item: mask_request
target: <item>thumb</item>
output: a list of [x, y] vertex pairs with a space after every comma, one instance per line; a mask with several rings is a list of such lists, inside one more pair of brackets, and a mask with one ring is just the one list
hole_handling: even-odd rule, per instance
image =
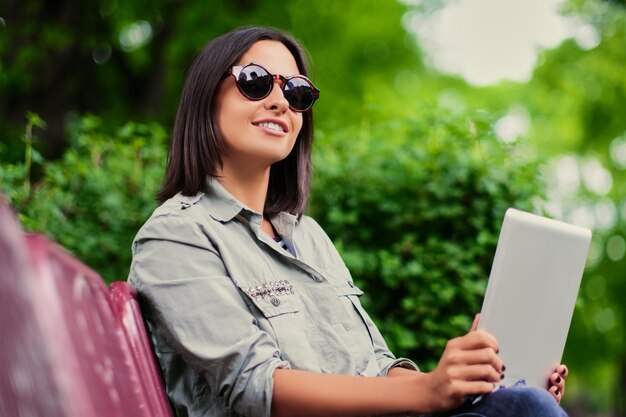
[[473, 331], [477, 330], [478, 325], [479, 323], [480, 317], [480, 313], [479, 313], [475, 315], [473, 323], [471, 327], [470, 332]]

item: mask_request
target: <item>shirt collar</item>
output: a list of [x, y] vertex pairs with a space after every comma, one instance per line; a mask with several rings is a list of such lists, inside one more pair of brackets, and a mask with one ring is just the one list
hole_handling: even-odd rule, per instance
[[[263, 217], [262, 213], [258, 213], [252, 210], [239, 201], [227, 191], [220, 182], [212, 178], [208, 177], [205, 186], [205, 194], [209, 204], [211, 217], [220, 222], [228, 222], [240, 214], [253, 223], [260, 223]], [[271, 215], [269, 219], [280, 235], [291, 240], [294, 228], [297, 223], [297, 216], [287, 212], [281, 212], [274, 215]]]
[[289, 241], [293, 241], [293, 232], [295, 227], [297, 223], [297, 216], [287, 212], [281, 212], [275, 215], [271, 215], [269, 219], [272, 224], [280, 236], [284, 239]]
[[262, 214], [257, 213], [250, 209], [240, 202], [233, 196], [216, 180], [211, 178], [207, 178], [205, 188], [205, 194], [209, 204], [211, 217], [220, 222], [227, 222], [231, 220], [240, 213], [246, 217], [250, 217], [256, 215], [262, 218]]

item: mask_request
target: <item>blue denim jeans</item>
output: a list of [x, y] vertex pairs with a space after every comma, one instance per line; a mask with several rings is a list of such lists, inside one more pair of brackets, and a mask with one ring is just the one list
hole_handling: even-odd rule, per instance
[[478, 401], [473, 404], [469, 402], [460, 408], [448, 413], [425, 416], [423, 417], [567, 417], [567, 413], [560, 407], [550, 393], [544, 389], [528, 386], [521, 381], [516, 384], [506, 388], [501, 388], [489, 394], [484, 396]]

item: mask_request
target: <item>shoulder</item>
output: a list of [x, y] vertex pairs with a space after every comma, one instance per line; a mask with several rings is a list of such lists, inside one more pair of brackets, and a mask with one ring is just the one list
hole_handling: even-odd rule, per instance
[[302, 215], [298, 220], [297, 225], [298, 228], [302, 228], [302, 229], [325, 233], [322, 228], [316, 220], [311, 217], [306, 215]]
[[298, 233], [299, 237], [301, 238], [317, 239], [317, 240], [321, 239], [325, 241], [332, 242], [322, 227], [314, 218], [304, 215], [302, 215], [298, 221], [295, 229], [295, 233]]
[[165, 201], [158, 207], [154, 211], [149, 221], [153, 219], [180, 218], [192, 218], [198, 204], [204, 198], [204, 193], [200, 192], [192, 196], [185, 196], [179, 193]]
[[339, 264], [343, 265], [343, 261], [334, 243], [324, 230], [322, 226], [314, 219], [308, 216], [303, 215], [299, 220], [294, 232], [294, 240], [297, 240], [298, 245], [309, 253], [314, 254], [309, 256], [315, 257], [321, 264]]
[[154, 211], [150, 217], [140, 229], [135, 238], [135, 243], [153, 239], [173, 240], [174, 241], [182, 239], [191, 240], [205, 229], [210, 218], [207, 213], [203, 211], [199, 204], [202, 200], [205, 194], [199, 193], [193, 196], [185, 196], [178, 194], [165, 201], [158, 207]]

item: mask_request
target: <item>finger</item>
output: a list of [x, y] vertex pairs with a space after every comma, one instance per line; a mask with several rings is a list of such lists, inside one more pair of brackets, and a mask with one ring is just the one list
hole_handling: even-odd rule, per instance
[[562, 392], [555, 386], [552, 386], [548, 391], [554, 397], [558, 404], [560, 402], [562, 396]]
[[474, 331], [477, 330], [480, 318], [480, 313], [479, 313], [475, 315], [472, 326], [471, 327], [470, 331]]
[[566, 365], [562, 364], [557, 367], [556, 372], [560, 374], [563, 378], [566, 378], [568, 376], [569, 372], [569, 371]]
[[496, 354], [492, 348], [485, 348], [481, 349], [460, 351], [456, 356], [457, 362], [468, 365], [485, 364], [491, 365], [497, 372], [502, 373], [505, 367], [501, 358]]
[[492, 383], [499, 383], [505, 376], [488, 364], [476, 364], [478, 365], [459, 366], [449, 370], [449, 373], [453, 379], [463, 381], [484, 381]]
[[499, 352], [499, 348], [498, 343], [494, 336], [482, 330], [476, 330], [469, 333], [464, 336], [454, 339], [450, 342], [454, 342], [454, 346], [458, 348], [464, 350], [472, 350], [479, 349], [487, 347], [491, 348], [497, 353]]
[[492, 382], [480, 381], [461, 381], [456, 385], [458, 388], [459, 394], [464, 396], [473, 395], [481, 395], [488, 394], [492, 392], [497, 388], [497, 384]]
[[565, 383], [564, 377], [563, 379], [560, 374], [555, 372], [551, 375], [550, 380], [551, 386], [555, 386], [560, 390], [558, 391], [563, 392]]

